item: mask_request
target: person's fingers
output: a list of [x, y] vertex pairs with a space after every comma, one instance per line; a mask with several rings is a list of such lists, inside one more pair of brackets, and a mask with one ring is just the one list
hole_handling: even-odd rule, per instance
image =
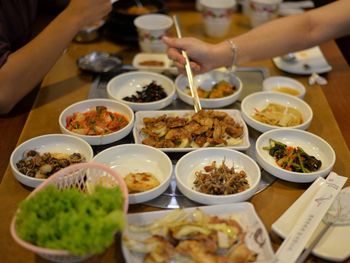
[[177, 48], [177, 49], [181, 49], [183, 48], [181, 44], [181, 40], [180, 40], [177, 38], [173, 38], [166, 36], [165, 35], [162, 39], [164, 43], [170, 47]]
[[190, 62], [190, 66], [192, 70], [193, 74], [198, 74], [202, 73], [201, 70], [200, 64], [199, 66], [198, 64], [194, 62]]
[[167, 54], [169, 58], [170, 59], [177, 62], [181, 64], [185, 64], [185, 59], [182, 55], [178, 50], [173, 48], [169, 48]]
[[180, 74], [186, 74], [184, 65], [177, 62], [174, 62], [174, 65], [177, 67]]

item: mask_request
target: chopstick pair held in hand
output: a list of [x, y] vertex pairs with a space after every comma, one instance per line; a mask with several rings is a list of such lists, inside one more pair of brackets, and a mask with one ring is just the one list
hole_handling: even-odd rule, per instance
[[[198, 95], [197, 90], [197, 89], [194, 82], [193, 75], [190, 64], [190, 61], [187, 54], [184, 50], [181, 50], [182, 54], [185, 59], [185, 69], [188, 79], [190, 89], [192, 98], [193, 100], [195, 112], [199, 112], [202, 109], [201, 106]], [[179, 24], [178, 19], [176, 15], [174, 15], [173, 18], [174, 23], [176, 30], [178, 38], [182, 38], [182, 36]]]

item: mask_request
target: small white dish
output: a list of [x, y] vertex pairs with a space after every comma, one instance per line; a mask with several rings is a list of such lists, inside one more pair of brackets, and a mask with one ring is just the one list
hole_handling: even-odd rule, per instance
[[[213, 216], [215, 215], [221, 218], [233, 218], [239, 222], [244, 229], [245, 234], [245, 242], [249, 248], [257, 252], [258, 255], [257, 262], [271, 262], [275, 259], [273, 250], [272, 249], [270, 239], [264, 225], [255, 210], [253, 204], [247, 202], [228, 204], [221, 205], [205, 206], [199, 207], [205, 213]], [[128, 224], [122, 234], [138, 240], [143, 240], [150, 237], [150, 234], [146, 233], [134, 233], [130, 231], [131, 225], [144, 225], [149, 224], [160, 218], [165, 218], [172, 210], [164, 210], [162, 211], [149, 212], [130, 214], [127, 215]], [[128, 249], [122, 241], [122, 251], [127, 263], [140, 263], [144, 262], [144, 255], [141, 253], [134, 253]], [[183, 210], [190, 212], [199, 208], [195, 207], [193, 208], [186, 208]]]
[[[143, 121], [144, 118], [149, 117], [151, 118], [158, 117], [164, 114], [168, 116], [175, 117], [177, 116], [182, 117], [195, 114], [194, 111], [188, 110], [165, 110], [161, 111], [142, 111], [136, 112], [135, 117], [135, 124], [133, 129], [133, 133], [134, 139], [136, 144], [142, 144], [142, 142], [147, 136], [143, 134], [142, 129], [145, 125]], [[231, 117], [238, 123], [243, 127], [243, 134], [241, 138], [241, 142], [235, 145], [223, 147], [219, 146], [216, 148], [226, 148], [238, 150], [247, 150], [250, 146], [249, 136], [247, 127], [241, 116], [240, 111], [234, 110], [221, 109], [218, 111], [227, 113]], [[167, 152], [186, 152], [193, 151], [199, 148], [192, 148], [188, 147], [186, 148], [158, 148], [162, 151]]]
[[151, 71], [155, 72], [160, 73], [164, 71], [169, 71], [175, 73], [176, 68], [172, 65], [172, 61], [168, 58], [166, 54], [162, 53], [139, 53], [135, 55], [133, 59], [132, 64], [136, 69], [143, 71]]
[[[116, 100], [125, 104], [131, 107], [134, 111], [147, 110], [156, 110], [161, 109], [171, 104], [174, 98], [176, 92], [174, 82], [169, 78], [158, 73], [153, 72], [141, 71], [136, 71], [134, 72], [129, 72], [121, 74], [113, 78], [108, 82], [107, 87], [107, 93], [109, 98]], [[166, 97], [160, 100], [151, 102], [130, 102], [122, 99], [135, 94], [137, 91], [141, 91], [143, 87], [149, 85], [153, 81], [154, 81], [163, 88], [167, 95]]]
[[[350, 235], [350, 225], [344, 226], [331, 226], [321, 240], [316, 245], [312, 252], [315, 256], [332, 261], [342, 262], [350, 257], [350, 253], [348, 239]], [[272, 224], [272, 230], [284, 239], [289, 234], [299, 217], [307, 207], [317, 192], [325, 182], [325, 178], [317, 178], [305, 192]], [[322, 221], [316, 229], [307, 246], [308, 247], [312, 241], [324, 227], [324, 223]]]
[[[333, 148], [323, 139], [311, 133], [305, 131], [294, 129], [276, 129], [264, 133], [260, 135], [256, 142], [256, 154], [257, 160], [260, 166], [272, 175], [287, 181], [299, 183], [303, 183], [312, 182], [318, 178], [327, 176], [331, 171], [334, 165], [336, 158]], [[289, 171], [282, 168], [277, 165], [274, 157], [270, 156], [268, 151], [262, 148], [270, 145], [269, 140], [272, 139], [293, 147], [301, 147], [306, 153], [319, 159], [322, 163], [321, 167], [318, 171], [307, 173], [301, 173]]]
[[160, 184], [156, 187], [148, 191], [137, 193], [129, 193], [129, 203], [133, 204], [145, 202], [155, 198], [164, 192], [168, 188], [173, 170], [172, 162], [166, 154], [155, 148], [146, 145], [124, 144], [125, 145], [120, 145], [109, 148], [97, 154], [91, 161], [104, 164], [110, 167], [117, 172], [121, 176], [124, 178], [127, 174], [132, 173], [148, 172], [154, 175], [159, 180]]
[[274, 92], [269, 92], [264, 91], [260, 92], [257, 92], [249, 95], [242, 100], [241, 106], [242, 116], [246, 123], [253, 128], [261, 132], [266, 132], [266, 131], [282, 127], [272, 125], [261, 122], [257, 120], [253, 117], [256, 111], [261, 111], [271, 103], [275, 103], [280, 105], [289, 107], [293, 108], [297, 110], [301, 113], [303, 120], [301, 124], [295, 126], [287, 127], [290, 128], [305, 130], [310, 126], [313, 116], [313, 112], [310, 106], [304, 101], [294, 96], [286, 94]]
[[[214, 85], [223, 80], [233, 85], [236, 89], [233, 94], [220, 98], [211, 99], [207, 98], [201, 98], [200, 101], [202, 108], [219, 108], [227, 106], [234, 103], [235, 101], [239, 99], [243, 88], [243, 85], [240, 79], [233, 74], [232, 72], [220, 70], [214, 70], [203, 74], [197, 75], [194, 78], [195, 86], [200, 87], [206, 91], [210, 91]], [[193, 100], [187, 89], [189, 86], [187, 77], [183, 75], [179, 75], [175, 80], [175, 84], [179, 98], [189, 105], [193, 105]]]
[[[108, 99], [90, 99], [81, 101], [71, 105], [62, 112], [59, 117], [59, 125], [62, 133], [72, 135], [80, 138], [86, 141], [92, 145], [102, 145], [111, 143], [119, 140], [123, 138], [129, 134], [132, 129], [134, 122], [134, 114], [131, 108], [127, 105], [123, 103], [114, 100]], [[96, 109], [96, 106], [103, 106], [107, 107], [107, 111], [116, 112], [125, 116], [129, 123], [121, 129], [112, 133], [107, 134], [103, 135], [84, 135], [72, 132], [66, 128], [66, 121], [67, 117], [72, 115], [77, 112], [85, 112]]]
[[30, 150], [34, 150], [41, 154], [49, 152], [50, 153], [60, 153], [67, 154], [80, 153], [87, 163], [93, 158], [93, 151], [90, 145], [85, 141], [77, 137], [71, 135], [61, 134], [49, 134], [36, 137], [26, 141], [19, 145], [12, 153], [10, 159], [10, 164], [12, 172], [16, 179], [23, 184], [30, 187], [35, 188], [45, 181], [47, 179], [40, 179], [32, 177], [26, 175], [21, 173], [17, 168], [16, 163], [24, 158], [24, 154]]
[[280, 69], [286, 72], [296, 74], [305, 75], [309, 75], [313, 73], [317, 73], [320, 74], [328, 72], [332, 70], [332, 66], [328, 63], [322, 52], [318, 46], [312, 48], [296, 52], [293, 54], [296, 56], [296, 60], [291, 62], [283, 60], [282, 56], [273, 58], [274, 64]]
[[[219, 204], [226, 204], [248, 200], [255, 192], [261, 177], [260, 169], [255, 161], [248, 156], [238, 151], [228, 149], [208, 148], [206, 149], [201, 149], [188, 153], [181, 158], [180, 158], [175, 167], [175, 174], [177, 187], [185, 196], [194, 201], [199, 203], [208, 205]], [[203, 170], [205, 166], [211, 165], [212, 161], [216, 161], [216, 165], [220, 166], [223, 160], [228, 167], [234, 167], [237, 172], [241, 171], [245, 171], [249, 184], [249, 188], [246, 190], [235, 194], [225, 195], [214, 195], [202, 193], [194, 189], [194, 182], [196, 178], [196, 172]]]
[[302, 99], [304, 98], [306, 91], [306, 89], [304, 85], [300, 82], [292, 78], [280, 76], [272, 76], [274, 77], [269, 77], [264, 80], [263, 83], [263, 91], [279, 92], [295, 96]]

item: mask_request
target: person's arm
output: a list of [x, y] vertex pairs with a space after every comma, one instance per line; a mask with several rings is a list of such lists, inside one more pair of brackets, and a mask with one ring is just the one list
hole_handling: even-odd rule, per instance
[[90, 25], [101, 19], [111, 11], [111, 0], [71, 0], [66, 9], [60, 14], [35, 38], [26, 45], [8, 56], [6, 63], [0, 69], [0, 114], [8, 113], [14, 107], [17, 102], [33, 89], [50, 69], [79, 30], [86, 26]]
[[[331, 4], [297, 15], [278, 19], [265, 24], [237, 37], [231, 39], [238, 46], [237, 59], [237, 64], [241, 64], [246, 62], [265, 59], [310, 47], [331, 39], [350, 33], [350, 0], [339, 0]], [[193, 71], [197, 74], [218, 67], [231, 65], [233, 56], [230, 45], [225, 41], [215, 45], [205, 43], [199, 40], [191, 38], [176, 39], [174, 38], [165, 38], [164, 41], [169, 47], [168, 54], [169, 58], [175, 61], [181, 72], [183, 72], [184, 59], [179, 51], [181, 49], [186, 50], [192, 61], [191, 64]]]

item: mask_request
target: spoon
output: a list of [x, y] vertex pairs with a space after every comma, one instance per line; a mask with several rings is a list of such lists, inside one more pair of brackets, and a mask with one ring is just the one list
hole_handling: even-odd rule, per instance
[[296, 62], [297, 59], [295, 54], [293, 53], [289, 53], [285, 55], [284, 55], [281, 57], [283, 61], [284, 60], [286, 62], [291, 63]]
[[313, 249], [318, 243], [331, 226], [335, 226], [350, 225], [350, 187], [346, 187], [339, 193], [332, 205], [327, 212], [323, 219], [325, 225], [321, 231], [310, 245], [301, 255], [295, 263], [301, 263], [305, 261]]

